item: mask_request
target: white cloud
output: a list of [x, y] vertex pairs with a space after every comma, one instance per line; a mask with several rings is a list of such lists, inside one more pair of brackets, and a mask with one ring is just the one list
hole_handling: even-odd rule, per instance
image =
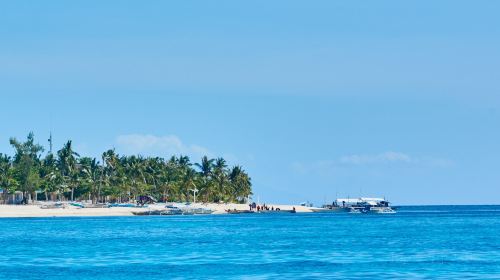
[[304, 174], [312, 172], [321, 173], [330, 173], [334, 168], [345, 166], [388, 166], [406, 166], [440, 168], [447, 168], [455, 165], [454, 161], [447, 159], [432, 157], [416, 157], [403, 153], [390, 151], [378, 154], [356, 154], [343, 156], [332, 160], [324, 160], [306, 163], [300, 162], [294, 162], [291, 164], [291, 168], [298, 173]]
[[387, 163], [410, 163], [416, 161], [408, 155], [403, 153], [393, 152], [386, 152], [381, 154], [375, 155], [352, 155], [344, 156], [339, 159], [339, 162], [345, 164], [366, 164]]
[[116, 142], [118, 151], [128, 154], [139, 154], [147, 156], [156, 156], [169, 157], [173, 155], [188, 155], [193, 159], [197, 159], [205, 155], [212, 156], [212, 153], [207, 148], [193, 144], [186, 144], [182, 142], [180, 138], [174, 135], [160, 136], [136, 134], [130, 134], [128, 135], [121, 135], [116, 138]]

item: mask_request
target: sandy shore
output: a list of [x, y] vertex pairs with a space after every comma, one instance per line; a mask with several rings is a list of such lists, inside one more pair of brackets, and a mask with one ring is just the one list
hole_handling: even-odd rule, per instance
[[[47, 217], [88, 216], [133, 216], [133, 211], [146, 211], [146, 208], [117, 207], [105, 208], [81, 208], [68, 205], [65, 205], [65, 208], [53, 209], [44, 209], [40, 208], [40, 205], [0, 205], [0, 218], [17, 217]], [[198, 204], [202, 207], [208, 208], [214, 211], [214, 214], [225, 214], [227, 210], [248, 210], [249, 206], [246, 204], [219, 204], [212, 203], [208, 204]], [[311, 212], [311, 209], [307, 207], [294, 205], [288, 205], [268, 204], [269, 207], [279, 208], [282, 210], [292, 210], [295, 206], [296, 212]], [[149, 209], [156, 209], [164, 207], [163, 205], [152, 205]]]

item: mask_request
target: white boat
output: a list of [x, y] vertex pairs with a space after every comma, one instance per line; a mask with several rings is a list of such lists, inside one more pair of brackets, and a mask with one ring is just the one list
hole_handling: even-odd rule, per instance
[[371, 212], [379, 214], [392, 214], [396, 213], [396, 211], [390, 207], [380, 207], [376, 206], [374, 207], [370, 207], [370, 212]]
[[386, 200], [382, 198], [372, 198], [360, 197], [362, 198], [350, 199], [352, 198], [342, 199], [338, 199], [333, 203], [338, 207], [345, 208], [351, 213], [365, 213], [386, 214], [393, 214], [397, 212], [389, 206], [390, 203]]
[[212, 209], [205, 207], [201, 204], [193, 203], [170, 203], [165, 207], [174, 207], [180, 210], [180, 212], [181, 210], [183, 215], [195, 215], [210, 214], [214, 212]]
[[352, 214], [359, 214], [363, 213], [360, 211], [362, 210], [356, 207], [348, 207], [347, 211]]

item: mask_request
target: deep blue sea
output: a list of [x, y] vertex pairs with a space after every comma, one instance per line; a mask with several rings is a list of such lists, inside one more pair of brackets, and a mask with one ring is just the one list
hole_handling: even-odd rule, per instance
[[204, 279], [323, 279], [327, 278], [364, 279], [500, 279], [500, 206], [422, 206], [398, 208], [398, 213], [381, 215], [316, 213], [312, 214], [257, 214], [192, 216], [49, 218], [0, 219], [0, 278], [5, 279]]

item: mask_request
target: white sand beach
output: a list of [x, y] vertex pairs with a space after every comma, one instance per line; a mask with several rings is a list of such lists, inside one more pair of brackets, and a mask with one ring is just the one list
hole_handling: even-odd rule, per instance
[[[132, 212], [145, 211], [152, 209], [156, 209], [164, 207], [164, 205], [152, 205], [148, 208], [121, 207], [101, 208], [81, 208], [65, 204], [64, 208], [50, 209], [43, 209], [38, 205], [0, 205], [0, 218], [41, 217], [64, 217], [73, 216], [77, 217], [90, 216], [133, 216]], [[249, 210], [249, 206], [246, 204], [223, 204], [209, 203], [207, 204], [198, 204], [201, 206], [213, 210], [213, 214], [226, 214], [228, 210]], [[268, 204], [269, 207], [279, 208], [282, 210], [291, 210], [295, 208], [297, 212], [312, 212], [311, 208], [297, 205], [290, 205]]]

